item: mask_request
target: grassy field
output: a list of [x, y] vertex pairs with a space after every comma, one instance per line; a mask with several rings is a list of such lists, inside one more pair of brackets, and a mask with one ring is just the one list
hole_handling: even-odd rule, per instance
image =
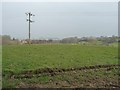
[[[70, 44], [48, 44], [44, 45], [7, 45], [3, 46], [2, 51], [3, 55], [2, 56], [2, 62], [3, 78], [3, 87], [13, 87], [19, 82], [20, 84], [20, 80], [16, 80], [12, 80], [12, 85], [10, 83], [11, 82], [10, 80], [8, 81], [9, 72], [14, 72], [12, 73], [18, 74], [24, 71], [31, 70], [33, 70], [43, 68], [75, 68], [84, 66], [95, 65], [99, 65], [118, 64], [118, 47], [114, 46], [110, 46], [94, 45], [88, 45]], [[40, 81], [45, 81], [49, 80], [49, 77], [45, 76], [41, 77], [38, 80], [40, 79]], [[6, 82], [10, 82], [8, 83], [10, 84], [6, 84]], [[28, 79], [27, 81], [29, 81]], [[24, 82], [24, 79], [23, 80]], [[14, 81], [14, 84], [13, 82]]]
[[2, 86], [2, 45], [0, 45], [0, 90]]

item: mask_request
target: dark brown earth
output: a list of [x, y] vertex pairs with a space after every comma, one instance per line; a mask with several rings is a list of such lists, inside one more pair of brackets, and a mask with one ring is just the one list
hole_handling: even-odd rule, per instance
[[[119, 78], [120, 74], [119, 71], [118, 73], [120, 65], [96, 65], [94, 66], [88, 66], [77, 68], [62, 69], [56, 68], [52, 68], [54, 69], [49, 68], [33, 70], [26, 71], [22, 72], [18, 75], [17, 73], [17, 75], [12, 72], [11, 77], [10, 75], [10, 80], [20, 80], [19, 84], [15, 87], [20, 88], [120, 88], [119, 82]], [[38, 78], [38, 80], [39, 81], [35, 82], [31, 81], [31, 83], [27, 81], [28, 79], [31, 80], [33, 78]], [[47, 79], [43, 84], [42, 80], [39, 80], [39, 78], [44, 77], [48, 77], [48, 81]]]
[[43, 74], [47, 75], [51, 75], [52, 76], [66, 72], [75, 71], [92, 70], [91, 69], [93, 70], [105, 68], [103, 69], [106, 69], [106, 71], [109, 71], [113, 69], [118, 69], [120, 66], [120, 65], [97, 65], [93, 66], [87, 66], [76, 68], [70, 68], [66, 69], [62, 68], [46, 68], [34, 70], [29, 70], [21, 72], [19, 75], [15, 75], [12, 71], [11, 77], [14, 78], [12, 77], [17, 78], [32, 78], [34, 75], [38, 77], [42, 75], [40, 74], [44, 75]]
[[61, 69], [57, 68], [46, 68], [34, 70], [23, 71], [23, 72], [16, 74], [15, 73], [10, 71], [9, 74], [9, 82], [16, 82], [17, 80], [16, 87], [17, 88], [120, 88], [119, 82], [120, 78], [119, 79], [120, 74], [119, 69], [120, 69], [120, 65], [97, 65], [93, 66], [87, 66], [76, 68]]

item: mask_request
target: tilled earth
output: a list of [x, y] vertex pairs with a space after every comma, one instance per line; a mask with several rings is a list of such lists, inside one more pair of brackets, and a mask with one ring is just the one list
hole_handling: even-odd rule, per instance
[[55, 68], [53, 69], [47, 68], [43, 69], [31, 70], [22, 72], [19, 74], [15, 75], [12, 71], [11, 74], [9, 77], [9, 81], [18, 81], [15, 87], [18, 88], [120, 88], [119, 83], [119, 77], [120, 73], [118, 72], [119, 68], [120, 65], [95, 65], [97, 66], [92, 66], [76, 68], [62, 69]]

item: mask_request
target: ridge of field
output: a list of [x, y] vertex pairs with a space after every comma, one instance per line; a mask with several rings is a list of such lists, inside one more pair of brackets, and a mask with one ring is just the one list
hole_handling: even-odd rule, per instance
[[15, 73], [19, 73], [23, 71], [30, 70], [32, 70], [42, 68], [74, 68], [84, 66], [95, 65], [118, 64], [118, 47], [111, 46], [93, 45], [89, 45], [71, 44], [44, 44], [39, 45], [31, 44], [30, 46], [28, 45], [4, 45], [2, 49], [3, 53], [2, 58], [3, 73], [7, 73], [7, 72], [11, 71]]

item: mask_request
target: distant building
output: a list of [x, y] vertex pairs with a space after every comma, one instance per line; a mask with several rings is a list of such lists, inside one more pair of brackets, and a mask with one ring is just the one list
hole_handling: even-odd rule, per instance
[[21, 40], [21, 44], [26, 44], [29, 43], [25, 40]]

